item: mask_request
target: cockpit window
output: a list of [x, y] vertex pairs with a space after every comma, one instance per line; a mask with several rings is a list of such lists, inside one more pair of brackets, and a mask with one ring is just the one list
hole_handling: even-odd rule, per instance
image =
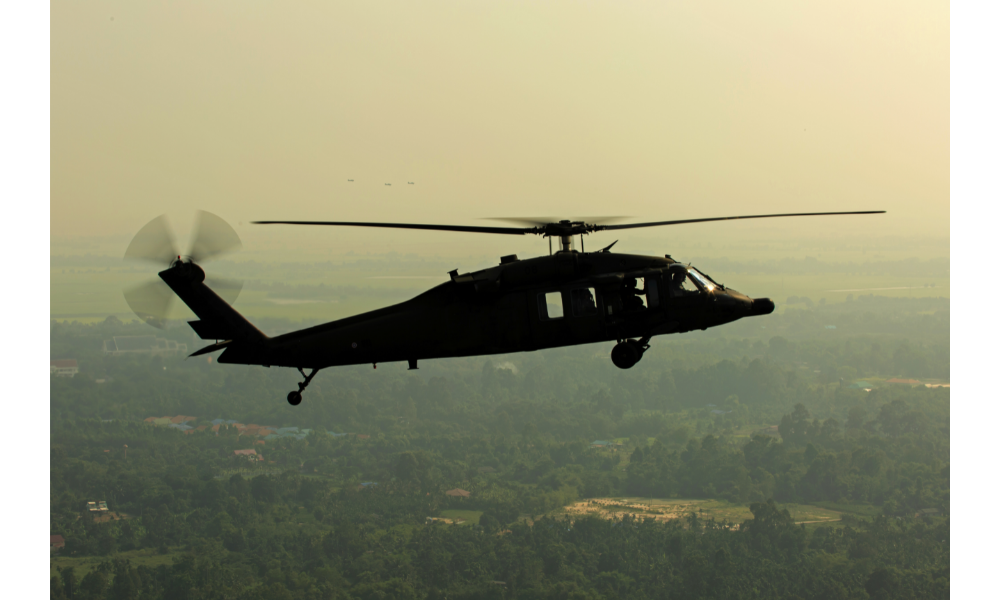
[[693, 280], [703, 289], [707, 291], [713, 291], [717, 286], [710, 279], [693, 268], [688, 268], [688, 273]]
[[689, 275], [686, 267], [679, 264], [674, 264], [669, 268], [668, 275], [668, 287], [670, 297], [680, 297], [689, 294], [694, 294], [698, 293], [698, 289]]

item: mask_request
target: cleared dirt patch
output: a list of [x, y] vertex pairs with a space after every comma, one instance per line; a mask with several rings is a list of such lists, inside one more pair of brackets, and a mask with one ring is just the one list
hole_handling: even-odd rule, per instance
[[[595, 498], [574, 503], [553, 513], [553, 516], [562, 515], [572, 518], [578, 516], [592, 515], [608, 519], [620, 518], [626, 515], [641, 519], [646, 518], [662, 521], [684, 518], [694, 513], [701, 519], [711, 519], [737, 524], [754, 517], [748, 507], [718, 500], [636, 498]], [[814, 523], [839, 521], [842, 513], [830, 509], [808, 505], [786, 504], [778, 507], [788, 509], [795, 523]]]

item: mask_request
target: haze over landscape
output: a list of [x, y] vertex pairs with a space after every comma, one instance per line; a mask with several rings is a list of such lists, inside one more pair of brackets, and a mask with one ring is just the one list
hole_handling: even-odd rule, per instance
[[[946, 598], [950, 592], [950, 277], [949, 4], [926, 1], [812, 3], [588, 2], [179, 2], [156, 4], [115, 0], [51, 5], [50, 460], [51, 597], [56, 598], [622, 598], [689, 597]], [[196, 210], [210, 211], [234, 226], [244, 248], [204, 265], [206, 272], [245, 281], [235, 308], [269, 336], [395, 304], [462, 273], [494, 266], [503, 255], [546, 256], [549, 243], [541, 237], [335, 227], [253, 226], [255, 220], [371, 221], [497, 226], [496, 217], [623, 217], [636, 222], [772, 213], [885, 210], [887, 214], [717, 222], [587, 235], [586, 250], [673, 257], [752, 297], [770, 297], [777, 310], [720, 327], [654, 338], [643, 362], [626, 371], [611, 365], [609, 343], [486, 357], [427, 360], [413, 373], [402, 363], [325, 369], [297, 407], [284, 400], [300, 377], [291, 369], [220, 365], [211, 357], [184, 358], [205, 344], [182, 320], [193, 316], [178, 300], [163, 331], [136, 321], [121, 290], [156, 277], [157, 266], [121, 260], [134, 234], [154, 217], [166, 213], [186, 250]], [[121, 351], [145, 336], [158, 336], [159, 350]]]

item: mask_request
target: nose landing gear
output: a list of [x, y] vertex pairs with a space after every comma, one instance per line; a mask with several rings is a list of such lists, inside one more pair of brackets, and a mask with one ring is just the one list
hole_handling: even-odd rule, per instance
[[312, 369], [311, 373], [307, 376], [302, 368], [300, 366], [298, 370], [302, 375], [306, 379], [298, 385], [299, 390], [290, 392], [287, 396], [287, 400], [290, 405], [295, 406], [299, 405], [302, 400], [302, 393], [320, 369], [316, 368]]
[[649, 337], [644, 337], [639, 340], [628, 339], [620, 341], [612, 350], [611, 355], [612, 362], [618, 367], [622, 369], [628, 369], [632, 367], [641, 360], [644, 353], [649, 347]]

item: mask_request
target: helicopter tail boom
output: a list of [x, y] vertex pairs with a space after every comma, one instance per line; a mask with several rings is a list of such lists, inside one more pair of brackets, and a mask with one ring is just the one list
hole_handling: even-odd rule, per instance
[[170, 268], [160, 272], [159, 276], [198, 317], [199, 321], [192, 321], [188, 323], [202, 339], [223, 340], [230, 340], [238, 342], [262, 342], [269, 339], [204, 283], [205, 274], [201, 267], [192, 262], [178, 262]]

